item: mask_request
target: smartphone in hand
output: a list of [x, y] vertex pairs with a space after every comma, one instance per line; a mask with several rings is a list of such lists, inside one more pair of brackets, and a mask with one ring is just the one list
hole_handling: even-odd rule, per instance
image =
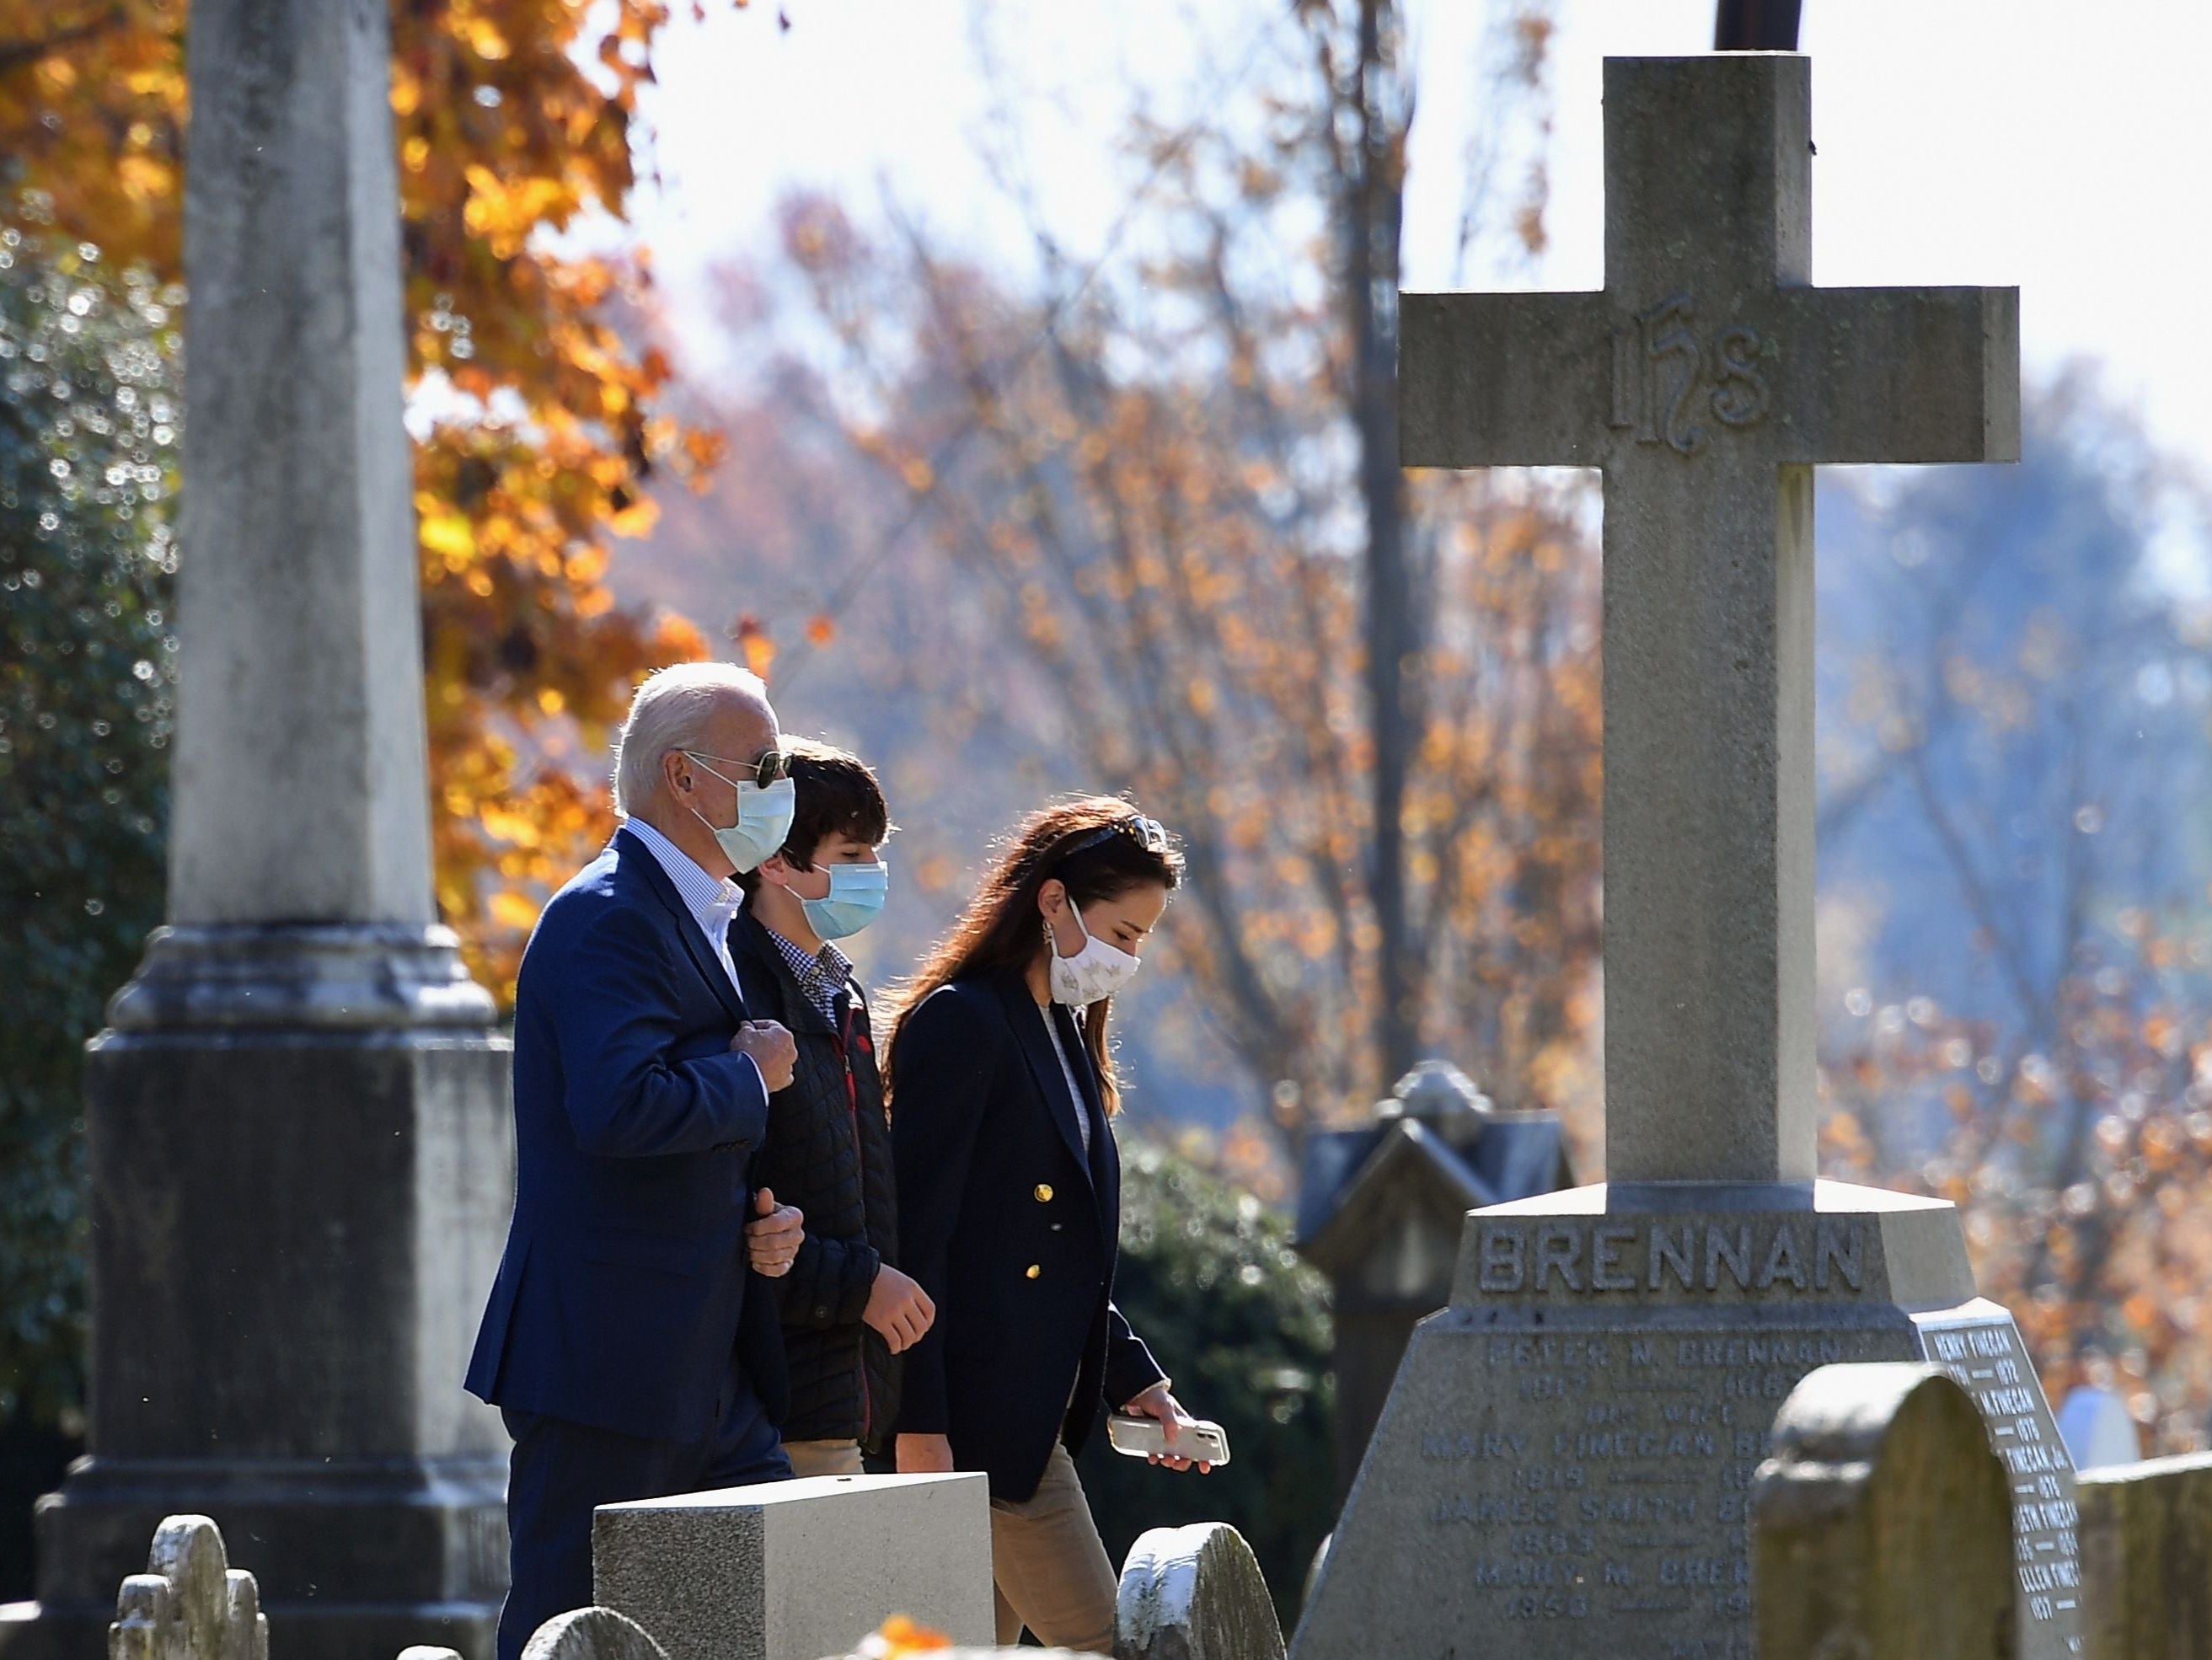
[[1169, 1444], [1166, 1426], [1154, 1417], [1115, 1412], [1108, 1416], [1109, 1443], [1115, 1451], [1130, 1456], [1176, 1456], [1218, 1467], [1229, 1463], [1231, 1456], [1224, 1430], [1218, 1423], [1202, 1420], [1185, 1420], [1177, 1426], [1174, 1445]]

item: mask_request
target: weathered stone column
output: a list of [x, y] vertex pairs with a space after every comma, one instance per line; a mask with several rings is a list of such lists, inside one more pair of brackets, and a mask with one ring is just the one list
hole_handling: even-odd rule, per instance
[[119, 1580], [139, 1567], [145, 1538], [173, 1511], [211, 1516], [259, 1577], [275, 1644], [290, 1660], [373, 1655], [431, 1641], [488, 1657], [504, 1574], [502, 1432], [459, 1388], [470, 1335], [497, 1261], [513, 1172], [505, 1043], [433, 910], [410, 463], [402, 419], [404, 344], [386, 8], [378, 0], [194, 0], [188, 51], [192, 110], [185, 210], [189, 344], [179, 616], [182, 655], [168, 916], [89, 1055], [93, 1326], [89, 1454], [39, 1510], [37, 1601], [0, 1614], [0, 1641], [19, 1653], [100, 1656]]

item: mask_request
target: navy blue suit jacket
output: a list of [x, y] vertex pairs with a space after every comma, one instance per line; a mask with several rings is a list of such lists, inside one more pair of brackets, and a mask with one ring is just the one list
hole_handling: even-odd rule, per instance
[[769, 1101], [755, 1065], [728, 1048], [745, 1007], [651, 849], [626, 829], [550, 900], [537, 923], [520, 970], [515, 1006], [514, 1084], [518, 1178], [512, 1227], [465, 1381], [471, 1393], [502, 1407], [656, 1441], [699, 1442], [714, 1429], [733, 1353], [773, 1419], [781, 1421], [787, 1395], [775, 1298], [745, 1264], [750, 1159], [764, 1137]]
[[[957, 980], [934, 992], [906, 1018], [893, 1050], [892, 1134], [899, 1200], [901, 1264], [933, 1298], [938, 1313], [931, 1330], [906, 1353], [900, 1432], [947, 1434], [958, 1469], [987, 1471], [993, 1497], [1022, 1502], [1034, 1496], [1056, 1438], [1079, 1451], [1106, 1403], [1117, 1408], [1162, 1378], [1162, 1371], [1111, 1301], [1120, 1224], [1118, 1155], [1077, 1025], [1065, 1007], [1049, 1009], [1082, 1091], [1073, 1100], [1038, 1007], [1019, 972]], [[1089, 1119], [1090, 1152], [1086, 1158], [1078, 1112]]]

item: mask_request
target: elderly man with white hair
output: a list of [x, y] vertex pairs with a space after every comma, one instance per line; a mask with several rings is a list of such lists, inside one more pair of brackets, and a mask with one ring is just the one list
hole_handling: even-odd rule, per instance
[[777, 1308], [759, 1276], [787, 1273], [802, 1237], [803, 1218], [748, 1182], [753, 1155], [764, 1139], [770, 1094], [790, 1084], [796, 1050], [787, 1031], [747, 1014], [726, 938], [743, 897], [732, 879], [778, 851], [792, 821], [793, 794], [774, 713], [759, 678], [728, 663], [696, 663], [660, 670], [640, 687], [622, 733], [614, 777], [615, 805], [626, 821], [606, 848], [548, 902], [526, 949], [516, 988], [514, 1081], [518, 1166], [513, 1224], [465, 1382], [472, 1392], [499, 1407], [514, 1438], [508, 1497], [513, 1578], [498, 1633], [498, 1660], [514, 1660], [544, 1620], [592, 1602], [591, 1525], [595, 1505], [789, 1476], [777, 1429], [787, 1396]]

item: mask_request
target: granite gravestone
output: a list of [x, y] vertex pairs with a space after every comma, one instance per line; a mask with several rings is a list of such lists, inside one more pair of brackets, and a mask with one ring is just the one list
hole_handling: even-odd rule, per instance
[[507, 1046], [433, 907], [410, 447], [403, 423], [404, 344], [387, 8], [360, 0], [194, 0], [186, 63], [194, 113], [184, 208], [189, 345], [179, 614], [181, 651], [167, 915], [88, 1063], [91, 1310], [89, 1452], [37, 1513], [36, 1602], [0, 1609], [0, 1645], [16, 1655], [96, 1656], [115, 1588], [166, 1514], [204, 1511], [252, 1558], [286, 1660], [385, 1654], [426, 1642], [487, 1657], [505, 1583], [505, 1434], [459, 1388], [474, 1323], [501, 1250], [513, 1177]]
[[539, 1627], [525, 1645], [522, 1660], [669, 1660], [662, 1647], [639, 1624], [613, 1609], [595, 1606], [560, 1614]]
[[1256, 1560], [1246, 1541], [1229, 1523], [1204, 1523], [1147, 1530], [1134, 1541], [1119, 1578], [1115, 1660], [1283, 1660], [1285, 1647], [1273, 1600]]
[[2086, 1651], [2089, 1660], [2200, 1660], [2212, 1653], [2212, 1454], [2197, 1453], [2082, 1470], [2078, 1487]]
[[599, 1506], [595, 1512], [592, 1550], [595, 1602], [636, 1620], [673, 1660], [778, 1660], [841, 1654], [892, 1616], [904, 1616], [961, 1643], [988, 1645], [996, 1633], [988, 1482], [980, 1473], [816, 1477]]
[[1759, 1660], [1841, 1660], [1911, 1655], [1914, 1660], [2014, 1660], [2018, 1651], [2009, 1475], [1969, 1394], [1937, 1366], [1891, 1363], [1820, 1368], [1802, 1379], [1784, 1402], [1773, 1426], [1774, 1456], [1757, 1471], [1752, 1495]]
[[2018, 1565], [2021, 1652], [2049, 1660], [2078, 1647], [2070, 1465], [2008, 1315], [1976, 1297], [1955, 1210], [1941, 1202], [1814, 1181], [1812, 465], [1820, 462], [2003, 460], [2018, 455], [2017, 295], [2014, 289], [1819, 289], [1809, 285], [1809, 64], [1802, 56], [1765, 54], [1606, 63], [1606, 289], [1593, 294], [1405, 295], [1400, 351], [1404, 459], [1412, 465], [1582, 465], [1603, 470], [1607, 1183], [1474, 1212], [1467, 1220], [1449, 1309], [1417, 1330], [1291, 1647], [1292, 1660], [1341, 1660], [1377, 1651], [1435, 1660], [1499, 1645], [1534, 1660], [1748, 1660], [1753, 1647], [1747, 1499], [1778, 1407], [1807, 1371], [1838, 1361], [1932, 1359], [1962, 1374], [1995, 1432], [2031, 1555]]
[[155, 1532], [144, 1573], [127, 1576], [118, 1590], [106, 1647], [111, 1660], [269, 1660], [268, 1623], [259, 1609], [257, 1583], [252, 1572], [230, 1567], [221, 1532], [209, 1517], [186, 1515], [167, 1517]]
[[2143, 1456], [2137, 1426], [2124, 1397], [2113, 1389], [2085, 1384], [2073, 1389], [2056, 1410], [2059, 1430], [2078, 1473], [2094, 1468], [2135, 1463]]

